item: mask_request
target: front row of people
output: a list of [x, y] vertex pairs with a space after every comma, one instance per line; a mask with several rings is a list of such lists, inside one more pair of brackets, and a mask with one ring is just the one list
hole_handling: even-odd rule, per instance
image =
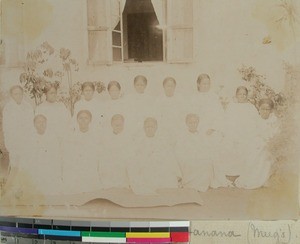
[[[21, 173], [17, 177], [20, 189], [28, 186], [21, 180], [30, 178], [34, 187], [30, 186], [30, 191], [34, 190], [46, 195], [72, 194], [97, 191], [102, 189], [117, 188], [123, 188], [132, 189], [135, 194], [142, 195], [155, 195], [159, 189], [191, 188], [204, 193], [210, 187], [216, 187], [233, 185], [228, 176], [239, 176], [235, 185], [244, 188], [256, 188], [264, 185], [270, 174], [270, 163], [263, 161], [259, 161], [257, 155], [261, 155], [262, 148], [256, 145], [250, 153], [253, 157], [249, 160], [244, 160], [249, 157], [238, 158], [236, 162], [226, 162], [226, 157], [221, 158], [228, 153], [228, 145], [233, 147], [229, 150], [240, 150], [244, 147], [224, 139], [222, 135], [215, 134], [209, 135], [201, 129], [201, 120], [197, 114], [188, 114], [185, 121], [186, 131], [179, 134], [175, 143], [170, 143], [170, 139], [159, 126], [155, 118], [149, 117], [144, 120], [143, 133], [131, 139], [126, 134], [125, 118], [120, 114], [115, 114], [111, 120], [111, 130], [99, 135], [92, 130], [91, 124], [93, 117], [91, 112], [87, 110], [82, 110], [77, 113], [77, 128], [63, 140], [63, 144], [59, 143], [57, 138], [47, 132], [47, 118], [41, 114], [36, 115], [34, 119], [35, 132], [32, 141], [28, 141], [24, 148], [18, 169]], [[231, 169], [228, 165], [235, 164]], [[250, 154], [242, 151], [238, 153]]]

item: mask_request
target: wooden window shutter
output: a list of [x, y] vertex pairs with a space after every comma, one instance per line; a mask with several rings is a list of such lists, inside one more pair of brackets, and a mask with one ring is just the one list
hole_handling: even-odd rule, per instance
[[112, 64], [112, 32], [110, 27], [111, 25], [110, 20], [111, 22], [110, 13], [110, 0], [87, 0], [88, 32], [88, 40], [89, 60], [89, 64]]
[[167, 0], [167, 48], [166, 52], [167, 56], [167, 63], [188, 63], [193, 62], [193, 56], [194, 52], [193, 47], [193, 0]]

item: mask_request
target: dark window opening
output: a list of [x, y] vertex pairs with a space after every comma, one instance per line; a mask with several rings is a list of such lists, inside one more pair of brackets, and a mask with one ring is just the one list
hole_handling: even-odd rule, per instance
[[158, 20], [155, 13], [151, 0], [127, 0], [123, 14], [123, 22], [124, 54], [124, 60], [127, 61], [141, 62], [144, 61], [163, 61], [163, 30], [156, 28], [159, 24]]

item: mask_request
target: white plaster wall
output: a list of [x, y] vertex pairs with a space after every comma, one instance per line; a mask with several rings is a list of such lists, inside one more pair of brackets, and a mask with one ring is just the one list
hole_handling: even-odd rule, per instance
[[[195, 63], [191, 64], [173, 65], [160, 63], [148, 64], [130, 64], [107, 66], [103, 65], [95, 66], [87, 66], [87, 42], [86, 19], [86, 1], [82, 0], [43, 0], [37, 5], [35, 0], [24, 0], [24, 14], [25, 18], [24, 31], [25, 52], [39, 46], [42, 42], [47, 41], [56, 48], [65, 47], [71, 49], [73, 57], [79, 61], [80, 71], [74, 75], [74, 80], [82, 81], [89, 80], [101, 80], [107, 83], [111, 80], [117, 80], [124, 84], [125, 92], [130, 92], [133, 78], [136, 74], [143, 74], [149, 78], [149, 91], [154, 94], [159, 93], [162, 79], [166, 76], [174, 76], [178, 82], [182, 93], [187, 94], [196, 89], [195, 82], [198, 74], [204, 72], [209, 74], [213, 80], [215, 89], [220, 85], [224, 85], [228, 94], [232, 95], [236, 86], [241, 84], [240, 76], [236, 70], [243, 64], [255, 67], [258, 73], [266, 75], [266, 80], [277, 92], [283, 88], [284, 82], [283, 60], [292, 63], [297, 62], [294, 45], [279, 50], [275, 43], [267, 44], [262, 43], [263, 38], [269, 34], [268, 29], [264, 23], [254, 15], [259, 5], [259, 1], [255, 0], [244, 1], [240, 0], [194, 0], [194, 37]], [[1, 68], [2, 78], [4, 84], [9, 80], [16, 80], [19, 73]]]

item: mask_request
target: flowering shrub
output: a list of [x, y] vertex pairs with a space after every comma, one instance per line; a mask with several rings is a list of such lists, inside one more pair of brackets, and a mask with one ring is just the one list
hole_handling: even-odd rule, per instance
[[[34, 99], [36, 106], [43, 102], [44, 87], [50, 83], [54, 84], [59, 88], [61, 84], [64, 76], [67, 78], [69, 89], [69, 94], [61, 91], [58, 92], [58, 96], [59, 100], [63, 102], [70, 110], [72, 112], [74, 101], [78, 98], [72, 97], [74, 93], [72, 91], [73, 87], [72, 76], [72, 70], [77, 72], [79, 68], [77, 61], [71, 57], [71, 51], [65, 48], [61, 48], [58, 53], [48, 42], [44, 42], [35, 50], [28, 52], [24, 68], [24, 72], [20, 76], [20, 81], [23, 86], [26, 93], [29, 94], [30, 98]], [[61, 62], [61, 66], [55, 69], [54, 67], [44, 67], [48, 64], [50, 66], [52, 65], [47, 62], [57, 56]]]
[[26, 62], [24, 68], [24, 72], [20, 76], [20, 82], [23, 86], [25, 91], [30, 97], [30, 98], [34, 99], [36, 106], [43, 102], [42, 101], [45, 86], [50, 83], [54, 83], [59, 88], [60, 81], [63, 74], [58, 72], [54, 72], [50, 67], [45, 70], [41, 71], [41, 65], [47, 62], [50, 57], [54, 55], [54, 48], [45, 41], [38, 49], [28, 52], [26, 58]]
[[242, 79], [248, 83], [248, 100], [258, 108], [259, 101], [264, 98], [268, 98], [272, 100], [273, 101], [275, 106], [274, 109], [275, 114], [279, 117], [281, 117], [286, 109], [287, 105], [287, 100], [285, 95], [283, 92], [277, 93], [269, 86], [264, 83], [265, 78], [263, 75], [257, 74], [255, 68], [251, 67], [247, 67], [243, 65], [242, 67], [238, 69], [238, 70], [242, 77]]

